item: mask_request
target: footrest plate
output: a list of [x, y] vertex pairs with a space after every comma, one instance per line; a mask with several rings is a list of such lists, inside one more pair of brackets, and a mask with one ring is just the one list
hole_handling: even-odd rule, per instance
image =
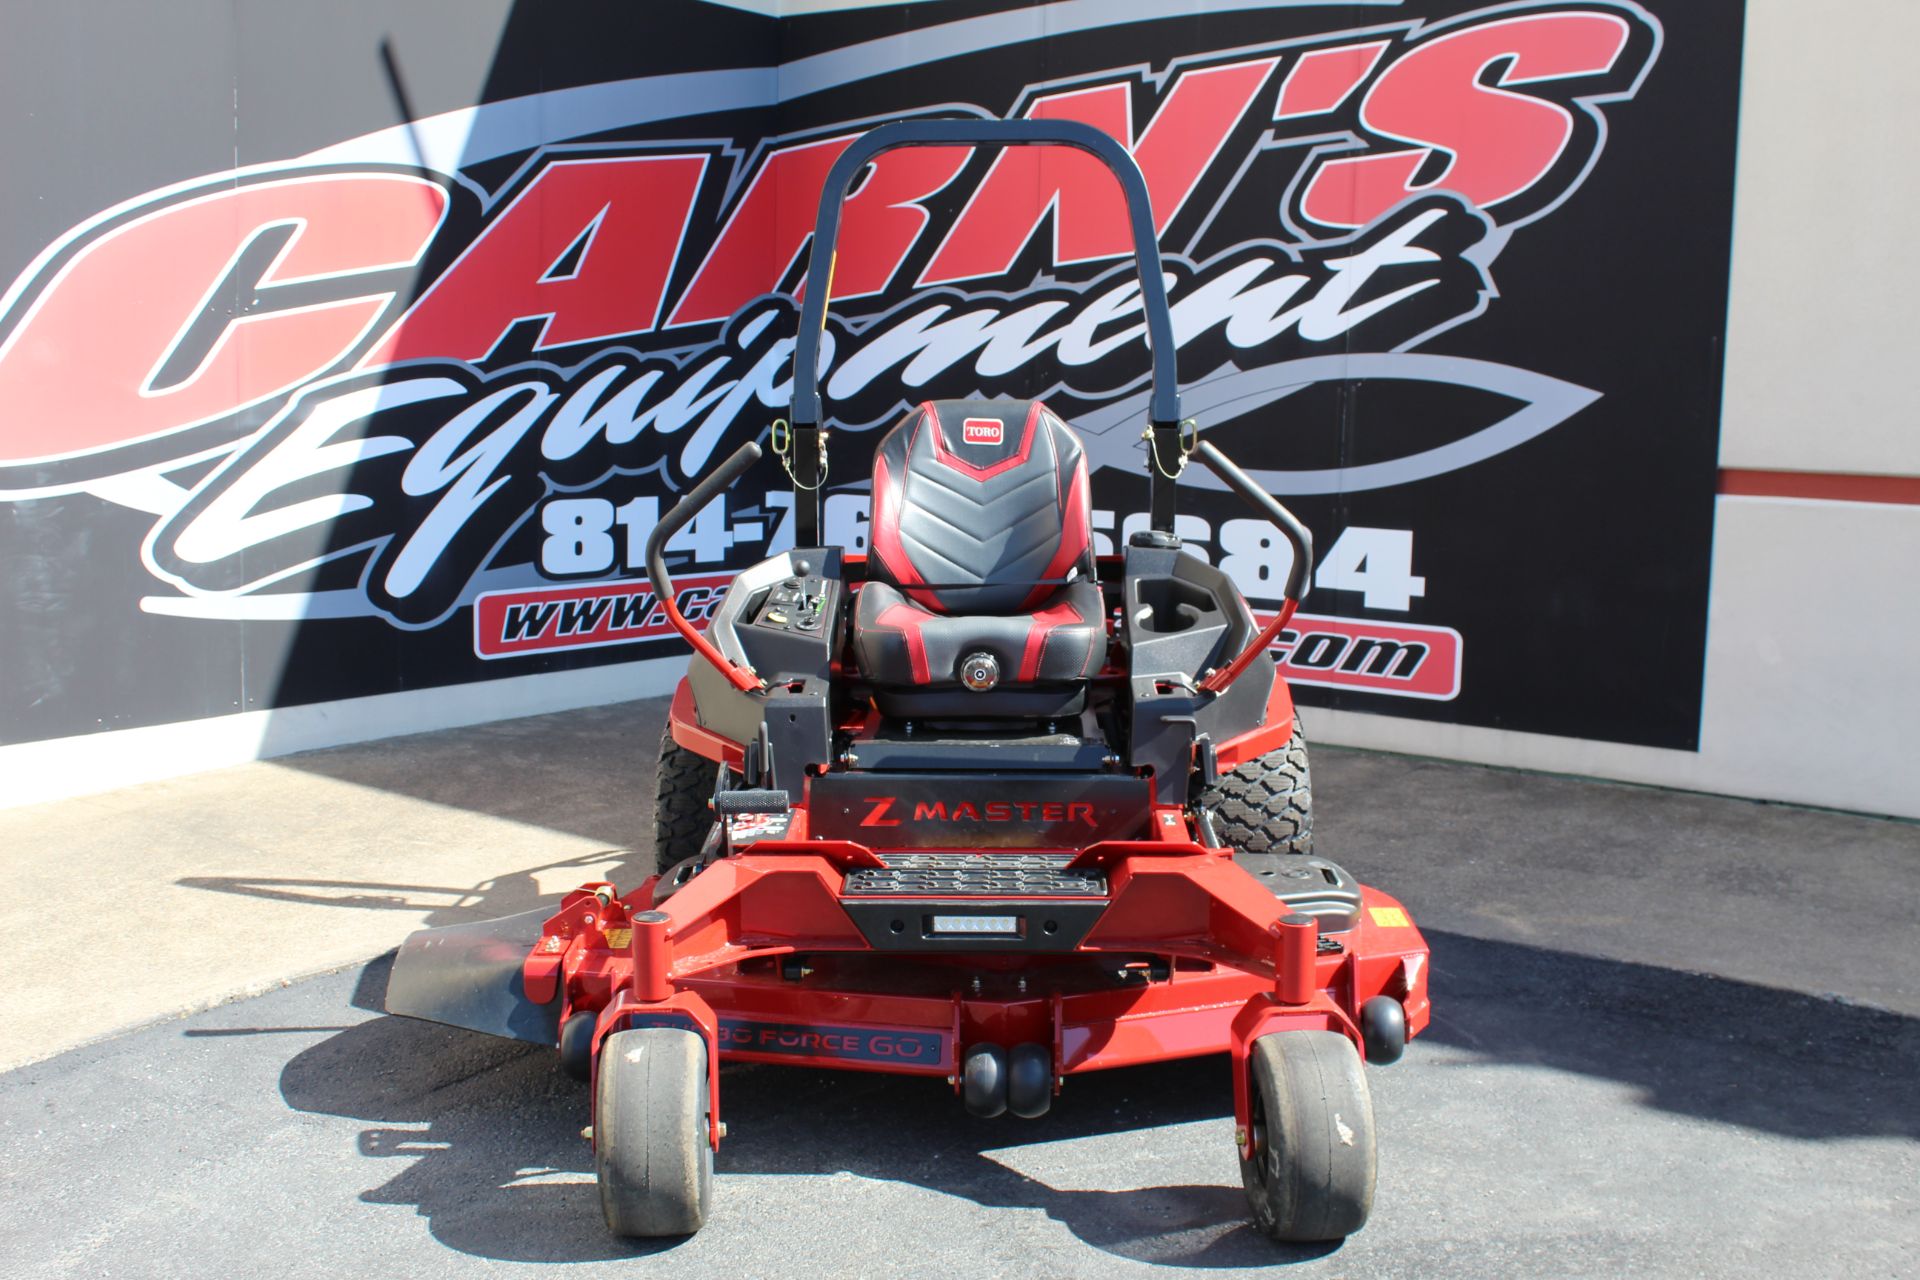
[[1074, 858], [1071, 854], [993, 853], [896, 853], [878, 855], [885, 866], [856, 868], [847, 874], [843, 891], [845, 897], [893, 896], [1018, 898], [1027, 897], [1105, 898], [1107, 891], [1105, 875], [1096, 870], [1067, 869]]

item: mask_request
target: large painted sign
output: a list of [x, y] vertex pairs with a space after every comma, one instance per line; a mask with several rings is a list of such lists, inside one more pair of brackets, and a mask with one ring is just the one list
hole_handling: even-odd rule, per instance
[[[1741, 18], [1738, 0], [1207, 5], [1072, 1], [1013, 9], [966, 3], [785, 21], [784, 60], [604, 81], [569, 68], [566, 39], [525, 51], [557, 85], [130, 196], [39, 248], [0, 300], [0, 511], [7, 540], [0, 698], [8, 742], [677, 652], [640, 565], [662, 506], [785, 410], [805, 249], [825, 169], [861, 129], [883, 118], [962, 115], [1081, 119], [1126, 143], [1147, 177], [1166, 258], [1186, 405], [1199, 427], [1310, 522], [1322, 552], [1311, 601], [1276, 650], [1303, 702], [1675, 747], [1694, 746], [1702, 671]], [[1145, 524], [1145, 346], [1118, 188], [1076, 152], [950, 148], [886, 153], [847, 202], [823, 378], [832, 430], [828, 539], [865, 549], [868, 464], [877, 433], [922, 399], [979, 394], [1041, 395], [1087, 439], [1101, 551]], [[770, 460], [676, 539], [684, 607], [695, 617], [724, 593], [728, 572], [791, 544], [785, 481]], [[1179, 532], [1266, 607], [1287, 575], [1286, 544], [1193, 469]], [[627, 6], [623, 39], [672, 40], [701, 7]]]

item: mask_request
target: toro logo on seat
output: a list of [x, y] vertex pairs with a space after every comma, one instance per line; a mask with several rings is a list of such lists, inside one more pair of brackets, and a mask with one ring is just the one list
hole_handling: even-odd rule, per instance
[[963, 443], [979, 445], [1001, 445], [1004, 440], [1004, 426], [1000, 419], [970, 417], [963, 420]]

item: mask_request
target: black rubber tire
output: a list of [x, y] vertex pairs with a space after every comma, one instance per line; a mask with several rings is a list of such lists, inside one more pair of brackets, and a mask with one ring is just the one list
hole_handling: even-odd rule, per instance
[[560, 1065], [567, 1075], [582, 1082], [590, 1082], [592, 1075], [592, 1061], [591, 1040], [597, 1025], [597, 1013], [581, 1012], [573, 1015], [561, 1026], [558, 1042]]
[[1372, 1104], [1360, 1056], [1346, 1036], [1330, 1031], [1288, 1031], [1263, 1036], [1253, 1043], [1249, 1066], [1255, 1157], [1241, 1160], [1242, 1177], [1254, 1224], [1276, 1240], [1293, 1242], [1334, 1241], [1358, 1231], [1368, 1219], [1375, 1187], [1376, 1157]]
[[1242, 764], [1199, 793], [1196, 802], [1212, 811], [1216, 833], [1226, 846], [1242, 852], [1305, 855], [1312, 851], [1312, 815], [1311, 782], [1307, 748], [1297, 715], [1288, 745]]
[[962, 1099], [968, 1113], [979, 1118], [990, 1119], [1005, 1114], [1008, 1103], [1008, 1062], [1006, 1050], [1002, 1046], [991, 1044], [977, 1044], [968, 1049], [964, 1057], [962, 1072]]
[[672, 737], [670, 727], [663, 730], [658, 762], [655, 810], [656, 871], [663, 872], [684, 859], [699, 855], [715, 817], [708, 806], [715, 790], [717, 764], [680, 746]]
[[1400, 1001], [1391, 996], [1380, 995], [1371, 998], [1362, 1005], [1358, 1021], [1366, 1051], [1367, 1063], [1378, 1066], [1389, 1065], [1399, 1060], [1404, 1052], [1407, 1040], [1405, 1008]]
[[1007, 1109], [1014, 1115], [1024, 1119], [1036, 1119], [1046, 1114], [1050, 1108], [1055, 1080], [1051, 1050], [1048, 1046], [1032, 1042], [1015, 1045], [1007, 1056]]
[[709, 1141], [708, 1088], [705, 1043], [699, 1035], [682, 1029], [654, 1027], [621, 1031], [604, 1041], [599, 1059], [594, 1128], [598, 1184], [605, 1222], [615, 1235], [639, 1238], [688, 1235], [698, 1230], [706, 1220], [711, 1194], [713, 1152]]

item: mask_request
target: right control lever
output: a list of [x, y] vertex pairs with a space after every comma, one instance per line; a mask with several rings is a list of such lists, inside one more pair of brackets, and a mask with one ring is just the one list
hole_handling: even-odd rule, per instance
[[1259, 486], [1219, 450], [1204, 438], [1197, 445], [1193, 453], [1228, 486], [1263, 514], [1286, 536], [1294, 551], [1281, 608], [1270, 623], [1230, 663], [1207, 673], [1196, 687], [1210, 693], [1218, 693], [1239, 676], [1258, 654], [1265, 652], [1284, 629], [1307, 592], [1313, 564], [1313, 550], [1310, 530], [1292, 513]]

